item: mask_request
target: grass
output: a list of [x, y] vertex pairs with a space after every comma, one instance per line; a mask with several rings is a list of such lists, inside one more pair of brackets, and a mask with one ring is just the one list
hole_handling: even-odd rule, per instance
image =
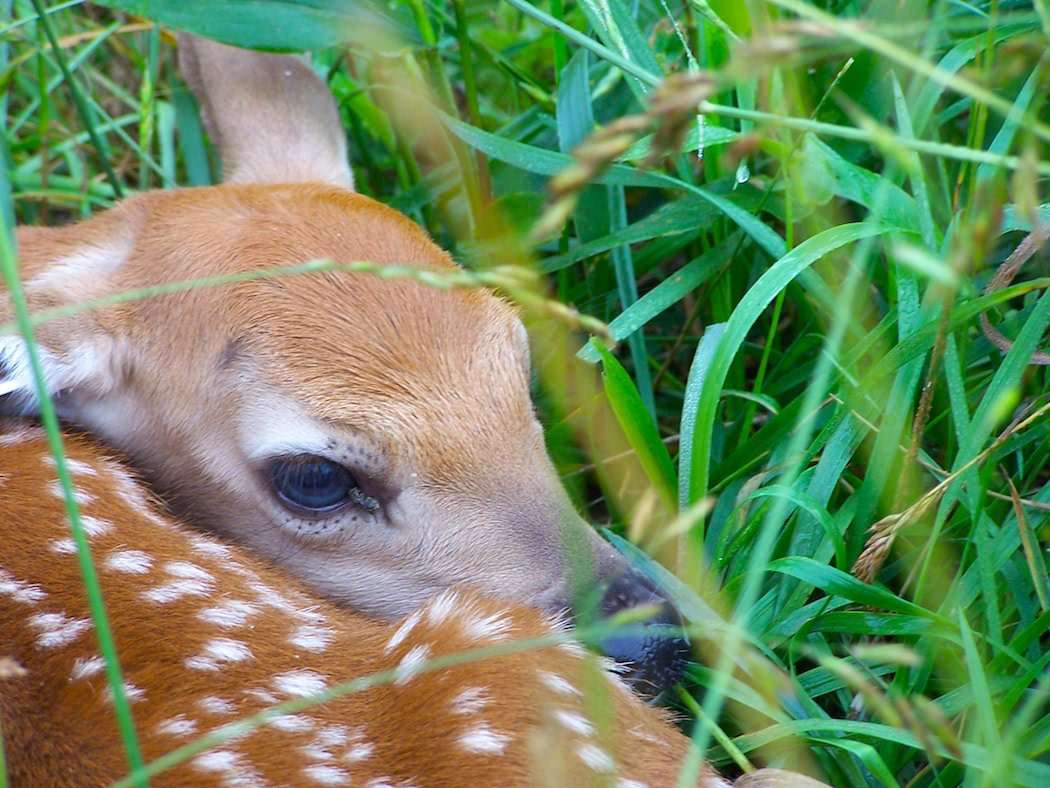
[[[411, 2], [384, 7], [405, 43], [370, 49], [339, 17], [352, 3], [314, 3], [316, 19], [289, 1], [261, 4], [270, 15], [289, 10], [294, 24], [222, 24], [235, 0], [207, 3], [214, 30], [258, 46], [312, 46], [344, 113], [359, 189], [408, 213], [482, 278], [490, 264], [535, 260], [554, 299], [606, 324], [617, 348], [586, 342], [585, 332], [602, 329], [528, 297], [540, 402], [552, 451], [579, 506], [644, 567], [672, 588], [701, 648], [679, 698], [696, 750], [731, 772], [770, 762], [809, 770], [840, 786], [1050, 785], [1050, 429], [1048, 368], [1030, 365], [1050, 323], [1047, 258], [1038, 254], [1008, 287], [984, 293], [995, 271], [1037, 218], [1050, 221], [1047, 59], [1050, 11], [1044, 2], [639, 0]], [[214, 179], [194, 109], [175, 79], [171, 45], [156, 25], [94, 5], [54, 3], [42, 25], [33, 2], [14, 0], [11, 21], [0, 23], [11, 205], [19, 223], [62, 223], [107, 207], [122, 193]], [[194, 25], [196, 2], [153, 2], [153, 13]], [[1003, 353], [979, 329], [984, 314], [1015, 344]], [[403, 99], [427, 92], [436, 109]]]

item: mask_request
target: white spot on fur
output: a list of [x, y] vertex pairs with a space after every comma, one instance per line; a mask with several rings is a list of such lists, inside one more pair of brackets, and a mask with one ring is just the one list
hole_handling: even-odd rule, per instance
[[[70, 457], [65, 457], [65, 465], [68, 471], [75, 475], [87, 476], [92, 477], [97, 476], [98, 472], [95, 467], [90, 464]], [[47, 467], [55, 468], [57, 464], [54, 458], [50, 453], [43, 456], [43, 462]]]
[[196, 721], [189, 719], [184, 714], [179, 715], [161, 722], [155, 727], [155, 733], [162, 735], [167, 735], [179, 737], [184, 737], [194, 733], [198, 727]]
[[345, 785], [349, 783], [350, 777], [349, 773], [338, 767], [325, 764], [315, 764], [307, 766], [302, 769], [303, 774], [320, 784], [327, 785]]
[[374, 745], [369, 742], [360, 742], [349, 749], [344, 756], [344, 760], [350, 763], [353, 763], [370, 758], [374, 752]]
[[489, 699], [485, 690], [479, 687], [468, 687], [461, 691], [451, 702], [451, 709], [453, 713], [463, 715], [470, 715], [478, 713], [488, 703]]
[[463, 749], [474, 753], [496, 755], [502, 754], [512, 737], [505, 734], [494, 731], [485, 723], [479, 723], [477, 726], [461, 735], [459, 741]]
[[109, 521], [89, 515], [81, 515], [80, 520], [82, 528], [88, 537], [92, 538], [105, 535], [113, 529], [113, 524]]
[[395, 650], [408, 636], [417, 625], [421, 618], [421, 612], [417, 610], [405, 619], [397, 629], [386, 645], [384, 653], [389, 654]]
[[308, 670], [295, 670], [274, 677], [271, 684], [277, 691], [290, 696], [301, 697], [313, 695], [323, 691], [326, 687], [326, 680], [318, 673]]
[[308, 717], [301, 715], [283, 715], [267, 723], [272, 727], [280, 731], [296, 733], [305, 732], [312, 730], [316, 727], [315, 721]]
[[214, 577], [210, 573], [193, 563], [184, 561], [170, 561], [165, 564], [164, 568], [166, 572], [175, 577], [194, 580], [209, 583], [214, 581]]
[[313, 742], [315, 746], [326, 748], [345, 746], [349, 740], [350, 736], [349, 731], [346, 726], [340, 725], [331, 725], [323, 728], [319, 731]]
[[557, 647], [563, 652], [577, 658], [583, 658], [587, 652], [581, 644], [575, 641], [567, 641], [560, 643]]
[[203, 655], [218, 662], [240, 662], [254, 658], [252, 652], [245, 643], [227, 638], [215, 638], [206, 643], [203, 648]]
[[501, 640], [512, 628], [512, 621], [505, 616], [505, 611], [486, 616], [468, 619], [463, 624], [464, 631], [467, 636], [478, 640]]
[[[134, 703], [145, 699], [145, 690], [129, 681], [125, 681], [123, 685], [124, 695], [129, 703]], [[111, 686], [107, 686], [104, 691], [104, 697], [107, 703], [113, 704], [113, 694]]]
[[246, 695], [268, 705], [272, 705], [278, 703], [278, 698], [272, 693], [264, 689], [258, 688], [253, 688], [244, 691]]
[[289, 642], [294, 646], [316, 653], [325, 651], [335, 634], [330, 628], [307, 624], [299, 627], [289, 638]]
[[430, 655], [432, 648], [428, 645], [418, 645], [411, 648], [402, 659], [394, 671], [394, 684], [404, 685], [417, 675]]
[[232, 702], [216, 696], [209, 696], [199, 700], [196, 705], [207, 713], [215, 715], [230, 715], [235, 713], [236, 707]]
[[[73, 489], [73, 498], [78, 506], [86, 506], [91, 504], [95, 501], [95, 497], [86, 491], [75, 487]], [[65, 492], [59, 482], [56, 480], [48, 483], [48, 490], [52, 495], [60, 500], [64, 501], [66, 498]]]
[[547, 671], [539, 671], [538, 674], [541, 682], [556, 693], [566, 696], [580, 696], [580, 691], [567, 680], [561, 676]]
[[616, 788], [648, 788], [647, 783], [631, 779], [621, 778], [617, 780]]
[[131, 574], [145, 574], [152, 568], [153, 558], [141, 550], [115, 550], [108, 555], [104, 563], [105, 567], [113, 571]]
[[214, 607], [204, 609], [198, 612], [197, 617], [202, 621], [227, 629], [243, 626], [250, 617], [258, 613], [258, 607], [250, 603], [240, 600], [228, 599]]
[[76, 681], [96, 675], [102, 672], [105, 666], [105, 661], [103, 657], [96, 655], [88, 658], [77, 658], [74, 663], [70, 676], [70, 681]]
[[142, 599], [159, 604], [168, 604], [179, 600], [187, 596], [208, 596], [211, 592], [211, 585], [197, 580], [181, 579], [154, 588], [142, 593]]
[[218, 773], [223, 775], [223, 785], [241, 788], [251, 788], [266, 785], [259, 774], [247, 762], [241, 754], [230, 750], [213, 749], [202, 754], [193, 759], [192, 763], [198, 770], [211, 773]]
[[[0, 446], [9, 446], [16, 445], [33, 440], [39, 440], [44, 438], [44, 431], [38, 427], [23, 427], [0, 435]], [[0, 380], [0, 396], [10, 393], [20, 387], [14, 382], [14, 378]], [[8, 364], [5, 346], [13, 340], [21, 341], [21, 337], [0, 338], [0, 363]]]
[[23, 604], [34, 605], [46, 599], [47, 595], [40, 587], [19, 580], [4, 570], [0, 568], [0, 595], [9, 596], [15, 601]]
[[77, 552], [77, 548], [76, 544], [72, 538], [62, 538], [54, 540], [50, 543], [50, 548], [52, 552], [65, 555], [68, 554], [74, 554]]
[[434, 626], [438, 626], [446, 621], [452, 614], [459, 603], [459, 598], [457, 593], [453, 590], [449, 589], [442, 593], [437, 597], [431, 601], [427, 607], [427, 618], [430, 625]]
[[573, 732], [583, 736], [589, 736], [594, 733], [594, 729], [591, 723], [578, 713], [566, 710], [556, 710], [553, 715], [563, 727]]
[[38, 648], [45, 649], [63, 647], [75, 641], [85, 632], [92, 628], [91, 620], [85, 619], [71, 619], [60, 613], [44, 613], [32, 616], [29, 620], [29, 624], [40, 631], [36, 641]]
[[600, 773], [612, 773], [615, 769], [615, 765], [610, 755], [598, 746], [591, 743], [586, 743], [580, 745], [577, 749], [577, 753], [584, 764], [594, 771]]
[[195, 536], [191, 541], [191, 549], [210, 558], [217, 559], [231, 559], [231, 552], [229, 547], [216, 541], [199, 536]]

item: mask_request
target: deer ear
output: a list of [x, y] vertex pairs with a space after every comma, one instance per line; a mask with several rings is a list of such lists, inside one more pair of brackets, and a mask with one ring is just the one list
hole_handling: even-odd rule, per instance
[[345, 135], [333, 97], [325, 84], [301, 58], [288, 55], [276, 55], [235, 48], [180, 32], [178, 36], [180, 71], [199, 101], [203, 122], [212, 140], [218, 147], [223, 161], [224, 181], [235, 183], [267, 183], [321, 181], [353, 190], [353, 177], [347, 159]]
[[[130, 253], [130, 239], [96, 239], [94, 221], [59, 229], [21, 229], [18, 233], [20, 264], [25, 295], [31, 312], [72, 305], [113, 292], [116, 274]], [[51, 396], [61, 400], [72, 397], [82, 400], [96, 399], [115, 389], [122, 376], [122, 344], [112, 315], [87, 309], [73, 315], [41, 323], [35, 328], [36, 348], [47, 390]], [[0, 415], [29, 414], [38, 409], [38, 392], [26, 342], [19, 333], [0, 334]], [[13, 311], [6, 299], [0, 306], [0, 321], [11, 326]]]

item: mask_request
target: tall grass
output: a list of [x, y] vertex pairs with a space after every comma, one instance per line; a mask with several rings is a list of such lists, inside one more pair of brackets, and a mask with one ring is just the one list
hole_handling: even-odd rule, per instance
[[[766, 762], [802, 768], [842, 786], [1050, 785], [1050, 429], [1048, 368], [1029, 363], [1048, 342], [1050, 271], [1038, 254], [1009, 286], [985, 293], [998, 265], [1035, 224], [1050, 221], [1047, 86], [1050, 11], [1044, 2], [623, 0], [391, 3], [381, 9], [398, 42], [375, 48], [350, 33], [361, 3], [312, 3], [313, 17], [291, 0], [260, 4], [268, 13], [289, 12], [295, 25], [256, 24], [238, 1], [180, 2], [148, 4], [160, 21], [174, 21], [262, 47], [312, 46], [345, 116], [359, 189], [408, 213], [480, 275], [494, 264], [533, 264], [547, 276], [546, 293], [603, 323], [619, 344], [608, 350], [549, 310], [527, 310], [549, 445], [579, 505], [626, 552], [673, 590], [701, 648], [678, 698], [696, 746], [682, 783], [703, 756], [733, 772]], [[54, 4], [42, 22], [36, 1], [14, 0], [12, 19], [0, 26], [9, 57], [3, 73], [13, 209], [21, 223], [56, 223], [90, 214], [139, 189], [215, 181], [195, 109], [174, 76], [171, 43], [153, 22], [77, 2]], [[980, 331], [983, 314], [1014, 344], [1001, 351]]]

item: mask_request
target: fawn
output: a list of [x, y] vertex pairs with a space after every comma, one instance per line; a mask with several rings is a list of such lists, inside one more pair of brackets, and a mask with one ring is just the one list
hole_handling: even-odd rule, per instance
[[[550, 636], [558, 625], [535, 609], [447, 589], [398, 623], [374, 620], [310, 596], [288, 577], [250, 554], [204, 535], [163, 514], [126, 468], [84, 437], [66, 437], [68, 461], [105, 599], [143, 756], [147, 762], [204, 734], [223, 731], [229, 738], [153, 778], [153, 784], [182, 786], [351, 785], [379, 788], [440, 786], [605, 785], [627, 788], [674, 785], [688, 742], [657, 710], [647, 705], [571, 641], [424, 672], [426, 660], [523, 638]], [[0, 532], [6, 548], [0, 561], [0, 717], [13, 786], [107, 785], [128, 771], [101, 659], [98, 653], [52, 459], [39, 428], [0, 423]], [[256, 729], [223, 727], [282, 702], [382, 670], [392, 671], [392, 681], [269, 720]], [[779, 770], [760, 770], [738, 780], [738, 785], [820, 785]], [[698, 784], [712, 788], [729, 785], [706, 767]]]
[[[553, 613], [571, 607], [565, 546], [573, 546], [605, 591], [597, 606], [604, 615], [640, 604], [654, 604], [653, 633], [680, 621], [670, 602], [578, 516], [555, 474], [529, 394], [529, 349], [522, 323], [509, 305], [486, 290], [438, 291], [413, 281], [386, 281], [367, 274], [329, 271], [197, 289], [93, 309], [40, 324], [38, 337], [48, 385], [62, 416], [126, 454], [178, 515], [249, 547], [299, 578], [315, 593], [369, 615], [392, 618], [408, 614], [436, 594], [461, 583]], [[324, 83], [297, 57], [260, 54], [181, 35], [180, 67], [200, 101], [204, 122], [223, 159], [225, 182], [218, 186], [141, 193], [80, 224], [56, 228], [18, 228], [17, 239], [27, 298], [33, 310], [64, 306], [148, 285], [243, 272], [323, 258], [450, 269], [454, 262], [406, 217], [354, 191], [340, 116]], [[610, 655], [633, 666], [630, 682], [653, 693], [677, 679], [690, 649], [679, 637], [619, 639], [609, 644]], [[0, 413], [32, 413], [36, 397], [22, 338], [0, 336]], [[4, 303], [0, 321], [12, 316]]]

